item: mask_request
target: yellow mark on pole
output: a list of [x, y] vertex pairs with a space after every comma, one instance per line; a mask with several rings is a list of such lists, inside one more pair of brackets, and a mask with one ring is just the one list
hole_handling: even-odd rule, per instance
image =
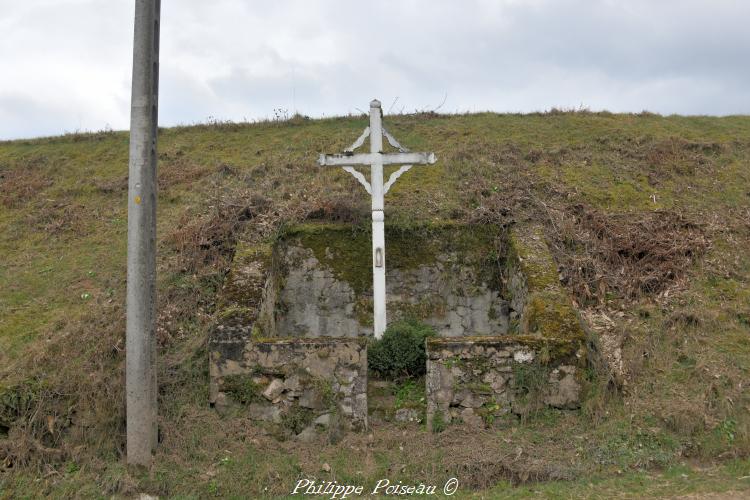
[[141, 203], [141, 197], [139, 196], [135, 196], [134, 200], [136, 204], [140, 205]]

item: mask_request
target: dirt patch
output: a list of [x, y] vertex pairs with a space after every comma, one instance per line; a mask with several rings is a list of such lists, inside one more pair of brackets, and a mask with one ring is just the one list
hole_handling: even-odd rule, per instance
[[[550, 454], [548, 444], [538, 447], [526, 439], [515, 439], [512, 435], [513, 429], [505, 429], [508, 438], [499, 437], [497, 431], [477, 429], [463, 424], [453, 424], [440, 434], [433, 434], [395, 423], [384, 423], [375, 427], [367, 434], [348, 433], [337, 446], [324, 444], [325, 435], [310, 444], [296, 441], [278, 442], [255, 431], [247, 438], [260, 449], [277, 448], [297, 458], [303, 475], [318, 477], [323, 463], [328, 462], [332, 467], [330, 480], [337, 479], [342, 467], [360, 469], [363, 477], [397, 477], [404, 482], [413, 481], [442, 485], [450, 478], [456, 477], [462, 490], [481, 490], [495, 485], [504, 479], [514, 485], [555, 480], [571, 480], [578, 476], [570, 446], [559, 446], [559, 453]], [[335, 459], [346, 449], [347, 465], [342, 464]]]
[[84, 206], [77, 203], [46, 201], [43, 204], [27, 214], [27, 220], [30, 226], [37, 230], [42, 231], [53, 236], [57, 236], [65, 233], [74, 234], [78, 237], [84, 236], [90, 232], [89, 224], [85, 223], [87, 218], [91, 219], [91, 213]]
[[[502, 183], [488, 178], [480, 172], [474, 173], [465, 180], [466, 199], [465, 205], [473, 207], [469, 212], [462, 211], [452, 214], [452, 218], [466, 221], [470, 224], [497, 224], [505, 226], [512, 223], [516, 220], [525, 218], [530, 213], [534, 212], [534, 208], [537, 204], [532, 191], [534, 185], [533, 176], [527, 169], [512, 168], [508, 170]], [[496, 156], [497, 165], [502, 167], [504, 160], [500, 158], [504, 152], [515, 151], [512, 149], [502, 149]]]
[[23, 167], [17, 166], [11, 169], [0, 166], [0, 204], [6, 208], [17, 208], [24, 205], [38, 196], [39, 192], [52, 185], [53, 181], [43, 170], [48, 164], [46, 157], [39, 157], [31, 160]]
[[677, 137], [670, 138], [638, 144], [623, 151], [627, 156], [644, 162], [648, 167], [648, 178], [651, 185], [657, 184], [665, 179], [677, 176], [693, 176], [701, 170], [712, 166], [715, 157], [726, 150], [725, 145], [717, 142], [703, 142], [691, 141]]
[[[445, 436], [441, 436], [440, 446], [445, 455], [444, 468], [449, 477], [458, 477], [463, 488], [474, 490], [486, 489], [502, 481], [508, 481], [514, 485], [555, 480], [571, 480], [577, 476], [577, 470], [569, 464], [571, 459], [562, 448], [559, 454], [551, 453], [549, 449], [542, 451], [529, 441], [498, 438], [497, 432], [476, 429], [463, 426], [453, 426]], [[512, 431], [505, 433], [511, 436]]]
[[316, 221], [321, 221], [341, 223], [347, 223], [355, 225], [359, 225], [365, 222], [369, 218], [370, 213], [362, 202], [362, 197], [359, 193], [354, 192], [327, 200], [315, 200], [305, 217], [305, 220]]
[[[211, 175], [213, 170], [203, 165], [194, 163], [185, 158], [181, 151], [172, 155], [161, 155], [157, 170], [157, 182], [159, 190], [167, 191], [173, 188], [180, 187], [191, 187], [194, 183]], [[228, 169], [226, 165], [221, 165], [214, 171], [220, 175], [227, 175]]]
[[112, 179], [94, 179], [93, 183], [96, 190], [104, 194], [122, 193], [128, 191], [128, 175]]

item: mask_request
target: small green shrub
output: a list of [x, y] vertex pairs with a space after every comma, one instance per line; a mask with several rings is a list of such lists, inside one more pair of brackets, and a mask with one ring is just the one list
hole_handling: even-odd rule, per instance
[[435, 331], [430, 327], [415, 320], [406, 320], [393, 323], [387, 328], [382, 338], [371, 342], [368, 351], [368, 361], [370, 370], [381, 377], [393, 380], [400, 380], [405, 378], [422, 376], [426, 371], [425, 338], [435, 335]]
[[297, 406], [299, 407], [292, 407], [286, 414], [282, 415], [282, 420], [281, 424], [282, 428], [287, 429], [295, 434], [299, 434], [313, 422], [314, 418], [314, 414], [312, 410]]
[[223, 392], [231, 396], [233, 400], [243, 405], [264, 400], [261, 396], [262, 388], [258, 387], [253, 381], [251, 376], [246, 374], [238, 374], [224, 377], [222, 388]]

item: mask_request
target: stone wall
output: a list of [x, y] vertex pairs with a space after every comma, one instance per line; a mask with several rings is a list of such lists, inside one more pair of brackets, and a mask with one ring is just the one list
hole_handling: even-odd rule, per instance
[[573, 409], [579, 407], [581, 390], [579, 369], [574, 365], [575, 357], [550, 363], [550, 354], [560, 347], [557, 342], [535, 342], [527, 339], [494, 337], [469, 339], [427, 339], [427, 371], [426, 380], [427, 422], [428, 428], [458, 420], [476, 426], [489, 426], [500, 418], [511, 413], [522, 414], [547, 406], [565, 409]]
[[283, 337], [304, 337], [313, 338], [325, 335], [335, 337], [354, 337], [366, 335], [368, 329], [358, 322], [355, 308], [357, 297], [351, 285], [345, 281], [337, 278], [331, 270], [320, 263], [311, 249], [301, 246], [284, 244], [277, 247], [275, 255], [284, 265], [276, 267], [281, 274], [275, 281], [278, 285], [276, 308], [281, 312], [275, 315], [275, 335]]
[[404, 271], [397, 268], [387, 270], [387, 289], [390, 320], [397, 320], [409, 316], [418, 316], [422, 322], [433, 327], [440, 337], [458, 337], [466, 335], [501, 335], [508, 332], [509, 324], [509, 309], [507, 301], [501, 296], [499, 283], [483, 280], [481, 275], [474, 267], [463, 264], [455, 252], [437, 255], [435, 262]]
[[[557, 269], [539, 227], [515, 227], [511, 233], [496, 227], [463, 227], [450, 226], [387, 234], [388, 308], [390, 322], [409, 315], [435, 327], [440, 336], [428, 340], [426, 396], [428, 425], [460, 419], [478, 425], [487, 425], [506, 414], [523, 414], [542, 407], [573, 408], [579, 406], [582, 370], [586, 362], [585, 334], [570, 297], [559, 282]], [[286, 433], [306, 440], [325, 428], [333, 440], [345, 429], [366, 429], [368, 412], [366, 339], [371, 335], [372, 304], [369, 232], [336, 225], [305, 225], [290, 229], [277, 242], [260, 245], [240, 245], [218, 302], [216, 324], [209, 340], [210, 372], [210, 400], [219, 410], [239, 409], [255, 420], [271, 422]]]
[[509, 304], [510, 327], [507, 334], [487, 337], [437, 338], [427, 340], [427, 371], [426, 390], [428, 427], [458, 419], [477, 425], [487, 425], [509, 413], [524, 414], [546, 406], [569, 409], [578, 407], [580, 403], [583, 367], [586, 363], [585, 333], [571, 299], [559, 282], [557, 267], [538, 226], [515, 227], [510, 234], [503, 273], [505, 287], [504, 294]]
[[331, 436], [348, 429], [361, 430], [367, 428], [367, 356], [365, 340], [328, 338], [310, 339], [283, 339], [245, 340], [224, 336], [215, 336], [210, 343], [210, 371], [211, 379], [210, 400], [220, 410], [227, 411], [233, 408], [242, 408], [251, 419], [277, 424], [282, 432], [304, 439], [311, 438], [319, 431], [327, 430]]
[[[497, 256], [494, 261], [491, 256], [505, 235], [500, 229], [483, 227], [444, 225], [429, 231], [415, 229], [413, 237], [386, 231], [386, 275], [389, 322], [406, 317], [416, 317], [435, 328], [440, 336], [451, 337], [466, 335], [501, 335], [508, 332], [508, 303], [502, 296]], [[372, 276], [369, 233], [346, 226], [308, 224], [292, 228], [276, 245], [274, 252], [273, 279], [268, 283], [276, 289], [266, 294], [275, 298], [275, 315], [268, 335], [284, 337], [318, 337], [323, 335], [337, 337], [372, 336]]]

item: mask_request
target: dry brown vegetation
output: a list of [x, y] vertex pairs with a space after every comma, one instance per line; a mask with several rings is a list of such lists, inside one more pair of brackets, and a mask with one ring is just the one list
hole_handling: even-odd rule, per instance
[[581, 304], [605, 304], [608, 292], [630, 299], [661, 293], [674, 281], [684, 277], [694, 259], [702, 255], [708, 246], [708, 239], [698, 222], [690, 222], [677, 213], [663, 210], [637, 214], [606, 214], [594, 208], [578, 204], [571, 207], [568, 212], [560, 212], [558, 219], [550, 229], [564, 283], [569, 285]]
[[53, 182], [51, 178], [47, 173], [45, 168], [46, 162], [44, 157], [36, 157], [28, 161], [25, 169], [13, 169], [0, 167], [0, 186], [2, 186], [2, 190], [0, 190], [0, 202], [4, 208], [15, 208], [21, 206], [40, 191], [50, 186]]

